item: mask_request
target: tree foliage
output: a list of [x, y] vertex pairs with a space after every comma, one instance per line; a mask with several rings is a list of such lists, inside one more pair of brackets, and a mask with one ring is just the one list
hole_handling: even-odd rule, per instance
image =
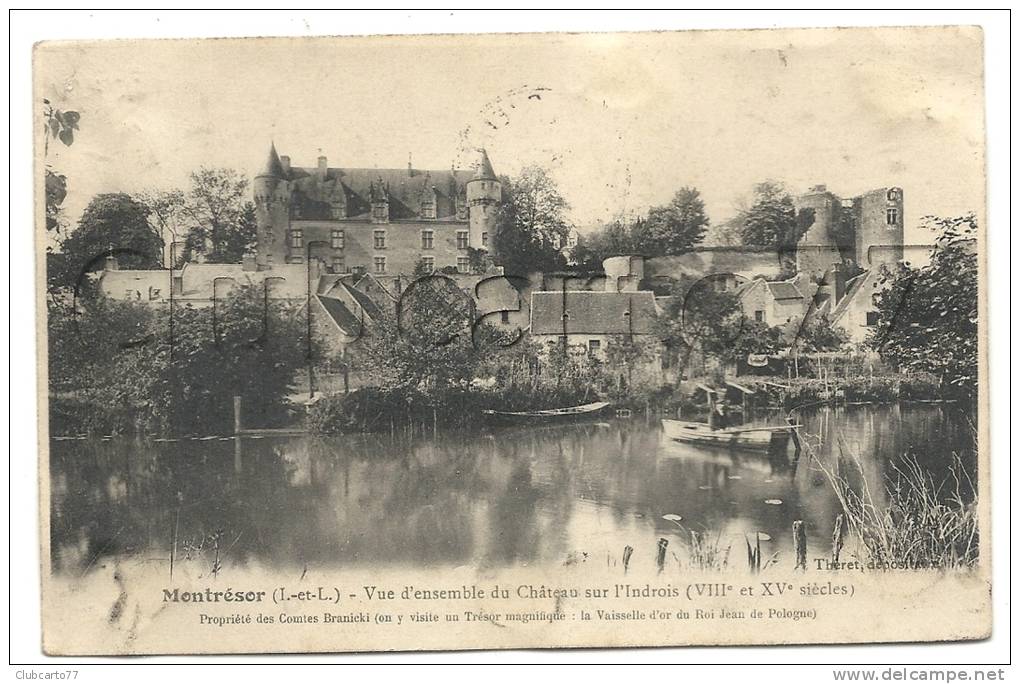
[[709, 223], [699, 191], [692, 187], [684, 187], [677, 191], [668, 203], [650, 208], [648, 215], [631, 218], [618, 216], [595, 232], [580, 236], [577, 244], [571, 252], [571, 259], [579, 270], [601, 270], [603, 259], [618, 255], [641, 254], [649, 256], [676, 255], [687, 253], [704, 238]]
[[51, 274], [51, 284], [71, 287], [83, 270], [101, 270], [105, 264], [102, 255], [114, 250], [121, 267], [132, 269], [148, 269], [161, 267], [163, 242], [150, 226], [148, 219], [149, 211], [148, 207], [124, 193], [99, 194], [92, 199], [80, 218], [77, 226], [63, 242], [61, 250], [64, 255], [63, 272]]
[[248, 180], [234, 169], [203, 167], [190, 175], [190, 187], [185, 196], [184, 209], [188, 218], [188, 233], [186, 241], [186, 257], [189, 261], [200, 255], [207, 263], [239, 263], [246, 252], [254, 248], [256, 239], [255, 209], [251, 203], [244, 201], [248, 186]]
[[792, 197], [781, 184], [773, 181], [765, 181], [756, 185], [754, 191], [754, 202], [742, 216], [742, 238], [745, 245], [783, 249], [795, 246], [799, 238], [797, 216]]
[[377, 321], [362, 339], [366, 353], [383, 375], [381, 384], [425, 391], [437, 391], [464, 384], [472, 378], [480, 357], [472, 339], [473, 303], [450, 278], [439, 275], [420, 275], [404, 292], [394, 317]]
[[[50, 140], [58, 140], [66, 146], [72, 145], [74, 141], [74, 132], [79, 129], [80, 113], [73, 110], [62, 110], [55, 108], [49, 100], [43, 98], [44, 156], [48, 156]], [[67, 177], [55, 171], [47, 163], [45, 169], [45, 207], [46, 231], [59, 234], [64, 225], [61, 208], [67, 193]]]
[[167, 307], [158, 308], [100, 297], [80, 305], [76, 311], [52, 303], [49, 312], [50, 394], [66, 397], [85, 410], [87, 426], [106, 431], [126, 431], [133, 427], [160, 434], [225, 434], [232, 430], [232, 396], [241, 395], [248, 425], [266, 425], [278, 418], [296, 371], [306, 363], [307, 348], [303, 308], [270, 301], [267, 306], [259, 288], [243, 285], [213, 307], [176, 306], [171, 317]]
[[884, 358], [904, 370], [928, 371], [938, 376], [944, 386], [970, 396], [976, 396], [978, 381], [978, 278], [976, 248], [977, 224], [975, 215], [953, 218], [926, 217], [925, 225], [937, 233], [936, 248], [927, 267], [914, 268], [901, 264], [884, 275], [881, 282], [882, 288], [875, 298], [877, 321], [868, 343]]
[[734, 293], [717, 288], [713, 277], [697, 279], [683, 277], [674, 283], [671, 294], [657, 323], [657, 334], [669, 354], [677, 359], [679, 371], [682, 374], [692, 352], [697, 350], [708, 356], [723, 358], [731, 345], [735, 334], [740, 329], [734, 327], [734, 318], [739, 316], [739, 303]]
[[677, 255], [685, 253], [702, 240], [709, 223], [699, 191], [695, 188], [686, 186], [678, 190], [667, 204], [651, 208], [646, 221], [635, 222], [632, 231], [639, 253], [652, 254]]
[[565, 214], [569, 207], [554, 181], [542, 167], [531, 166], [523, 169], [517, 177], [501, 177], [502, 201], [498, 208], [495, 253], [495, 263], [504, 266], [504, 273], [523, 276], [533, 272], [562, 270], [566, 265], [566, 260], [560, 249], [567, 239], [570, 227]]

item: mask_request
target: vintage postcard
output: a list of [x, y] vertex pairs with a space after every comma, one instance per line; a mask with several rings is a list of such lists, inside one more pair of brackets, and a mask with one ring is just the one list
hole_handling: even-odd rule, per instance
[[985, 335], [985, 165], [983, 36], [973, 27], [41, 42], [34, 52], [37, 224], [43, 648], [50, 655], [178, 654], [943, 641], [982, 640], [991, 630]]

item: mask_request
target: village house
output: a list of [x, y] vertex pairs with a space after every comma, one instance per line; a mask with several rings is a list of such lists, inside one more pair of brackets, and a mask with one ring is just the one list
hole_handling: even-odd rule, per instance
[[804, 295], [793, 280], [777, 281], [768, 281], [762, 278], [757, 278], [740, 286], [737, 291], [737, 296], [744, 315], [749, 319], [771, 326], [783, 326], [794, 320], [799, 320], [805, 313], [810, 302]]

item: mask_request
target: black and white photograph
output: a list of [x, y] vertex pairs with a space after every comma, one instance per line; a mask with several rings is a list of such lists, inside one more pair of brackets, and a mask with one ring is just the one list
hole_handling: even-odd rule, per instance
[[992, 628], [987, 399], [985, 96], [982, 30], [972, 26], [44, 41], [33, 49], [43, 652], [52, 656], [89, 656], [921, 642], [987, 639]]

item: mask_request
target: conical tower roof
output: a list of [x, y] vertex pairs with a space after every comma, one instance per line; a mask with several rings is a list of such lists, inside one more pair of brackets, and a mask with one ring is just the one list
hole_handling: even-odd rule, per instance
[[480, 154], [473, 180], [497, 180], [496, 176], [490, 161], [484, 148], [480, 148], [479, 151]]
[[269, 153], [268, 158], [263, 170], [259, 173], [258, 177], [266, 177], [283, 178], [285, 174], [278, 154], [275, 147], [275, 143], [271, 143], [271, 147]]

